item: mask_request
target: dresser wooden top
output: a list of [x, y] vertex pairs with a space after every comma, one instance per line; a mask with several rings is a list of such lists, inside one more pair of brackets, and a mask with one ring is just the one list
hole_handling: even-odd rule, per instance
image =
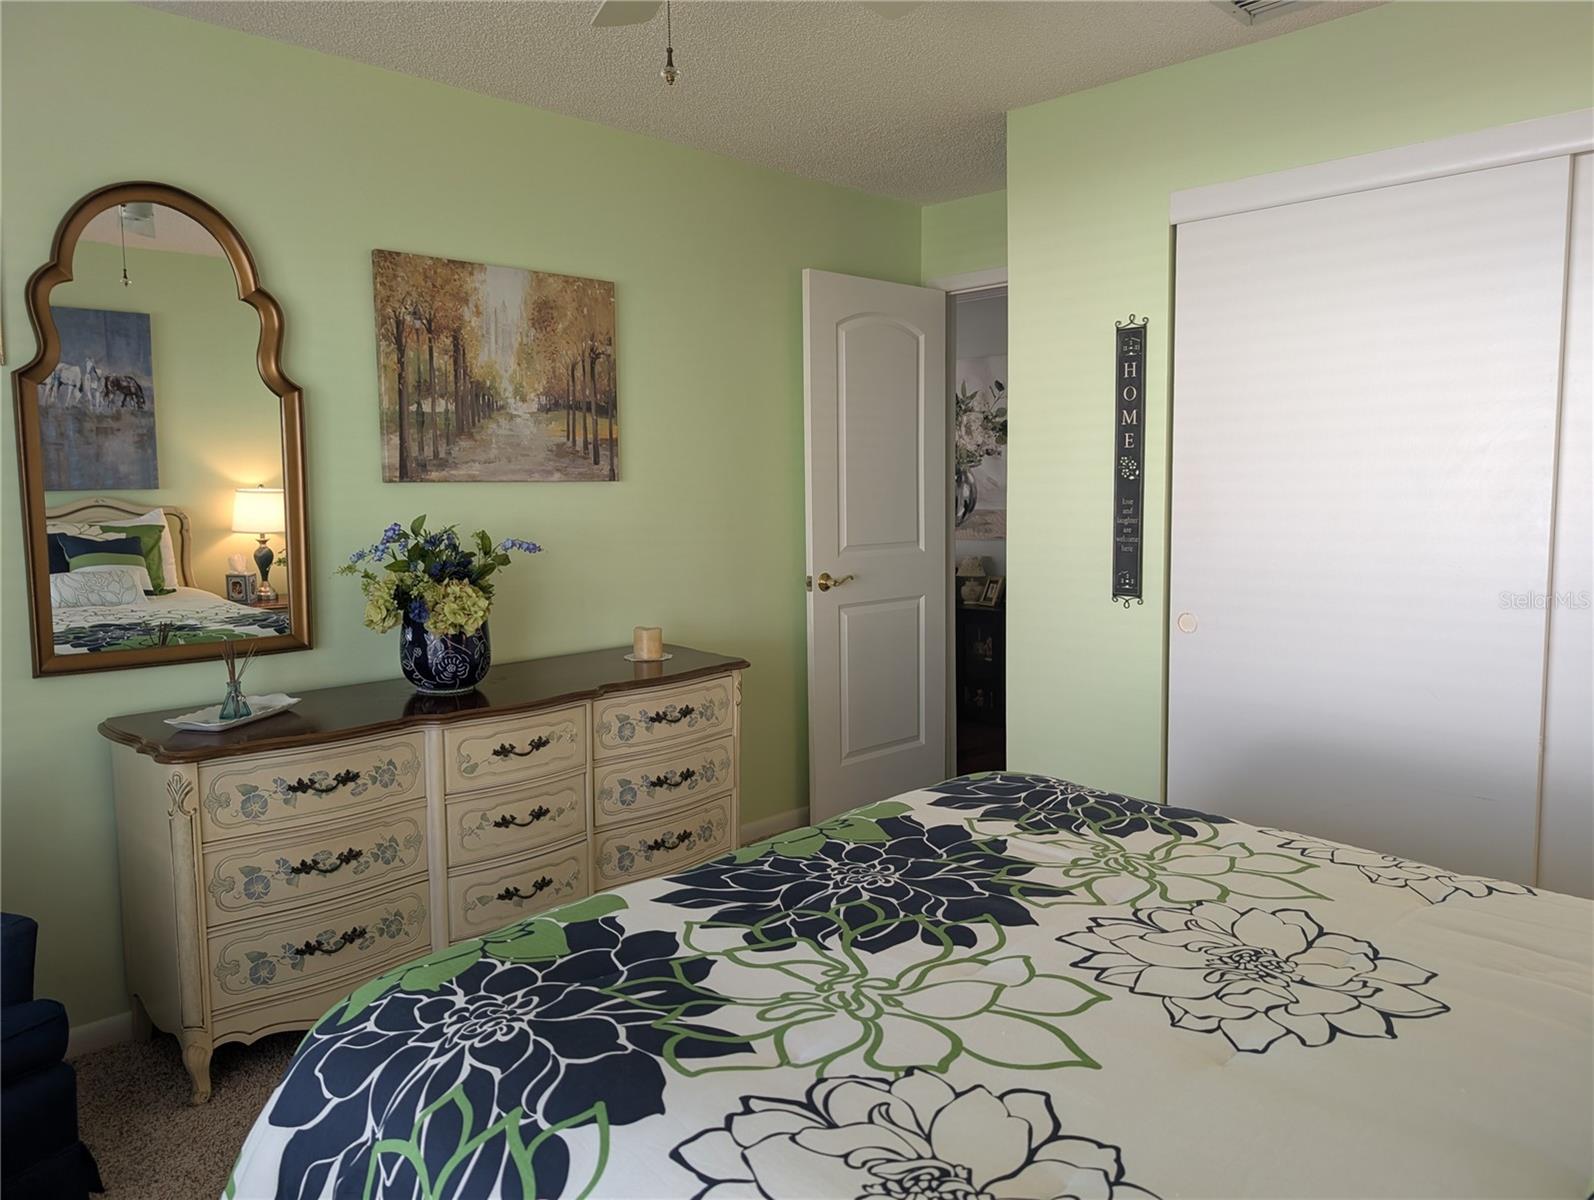
[[671, 660], [635, 665], [624, 658], [629, 646], [495, 665], [476, 691], [451, 697], [419, 694], [402, 678], [303, 691], [299, 705], [287, 712], [219, 734], [178, 731], [164, 720], [192, 710], [192, 706], [111, 718], [98, 725], [102, 736], [166, 763], [188, 763], [330, 742], [402, 728], [541, 709], [623, 691], [666, 686], [747, 668], [747, 661], [670, 644]]

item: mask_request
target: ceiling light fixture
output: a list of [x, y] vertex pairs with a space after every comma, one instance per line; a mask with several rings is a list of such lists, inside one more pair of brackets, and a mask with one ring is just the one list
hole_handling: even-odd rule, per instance
[[667, 31], [666, 60], [660, 74], [667, 85], [674, 86], [680, 74], [673, 60], [673, 34], [671, 22], [671, 15], [670, 0], [666, 0], [665, 7]]

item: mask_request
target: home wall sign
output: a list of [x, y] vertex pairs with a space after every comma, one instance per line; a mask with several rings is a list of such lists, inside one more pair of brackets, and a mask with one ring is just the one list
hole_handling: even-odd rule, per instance
[[1132, 312], [1127, 321], [1115, 322], [1114, 430], [1113, 470], [1114, 490], [1112, 583], [1112, 599], [1128, 608], [1133, 603], [1142, 604], [1142, 568], [1144, 396], [1147, 318], [1138, 319]]

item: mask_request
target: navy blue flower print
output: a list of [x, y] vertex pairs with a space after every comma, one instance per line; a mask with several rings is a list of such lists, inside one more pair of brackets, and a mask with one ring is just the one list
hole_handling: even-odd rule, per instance
[[1007, 927], [1036, 924], [1023, 899], [1063, 896], [1067, 890], [1029, 878], [1038, 866], [1006, 856], [1002, 839], [978, 839], [963, 826], [926, 827], [910, 817], [885, 817], [877, 822], [887, 840], [855, 843], [831, 838], [805, 854], [773, 851], [748, 862], [725, 857], [670, 878], [679, 887], [658, 897], [661, 902], [689, 909], [714, 909], [710, 924], [747, 926], [746, 942], [755, 945], [796, 937], [833, 942], [842, 929], [871, 928], [856, 944], [860, 950], [876, 952], [916, 937], [929, 941], [938, 935], [922, 922], [894, 920], [901, 917], [927, 916], [959, 946], [972, 947], [977, 927], [963, 924], [986, 916]]
[[1200, 837], [1203, 832], [1196, 824], [1216, 825], [1229, 823], [1227, 818], [1194, 810], [1153, 803], [1113, 793], [1091, 789], [1046, 776], [1002, 773], [985, 776], [960, 777], [925, 789], [938, 797], [931, 802], [934, 806], [977, 812], [984, 819], [1012, 822], [1016, 834], [1080, 833], [1092, 831], [1120, 838], [1148, 830], [1165, 836]]
[[[578, 1120], [601, 1104], [608, 1126], [628, 1124], [662, 1111], [667, 1062], [745, 1051], [744, 1041], [694, 1024], [703, 1038], [655, 1029], [656, 1008], [687, 1002], [696, 1021], [719, 1007], [702, 982], [711, 967], [702, 959], [679, 964], [686, 984], [670, 983], [664, 964], [679, 951], [676, 935], [662, 930], [625, 934], [617, 920], [606, 917], [564, 926], [565, 952], [541, 961], [507, 961], [488, 952], [456, 974], [424, 988], [392, 987], [356, 1011], [338, 1009], [306, 1036], [266, 1117], [272, 1125], [293, 1131], [282, 1151], [281, 1181], [292, 1181], [294, 1198], [360, 1193], [369, 1171], [379, 1172], [384, 1198], [420, 1196], [424, 1182], [411, 1163], [377, 1154], [375, 1128], [409, 1131], [433, 1180], [464, 1138], [487, 1133], [470, 1166], [471, 1189], [450, 1194], [522, 1196], [508, 1140], [536, 1145], [533, 1164], [538, 1195], [559, 1195], [566, 1182], [569, 1155], [558, 1136], [537, 1139], [537, 1133]], [[462, 1114], [515, 1114], [514, 1128], [461, 1129]], [[619, 992], [629, 984], [636, 1000]]]

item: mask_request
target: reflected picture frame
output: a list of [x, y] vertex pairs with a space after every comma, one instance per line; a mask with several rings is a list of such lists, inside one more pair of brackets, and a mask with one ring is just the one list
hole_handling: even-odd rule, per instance
[[986, 579], [984, 588], [979, 598], [970, 602], [973, 606], [987, 608], [995, 608], [999, 606], [1004, 587], [1005, 576], [991, 576]]

